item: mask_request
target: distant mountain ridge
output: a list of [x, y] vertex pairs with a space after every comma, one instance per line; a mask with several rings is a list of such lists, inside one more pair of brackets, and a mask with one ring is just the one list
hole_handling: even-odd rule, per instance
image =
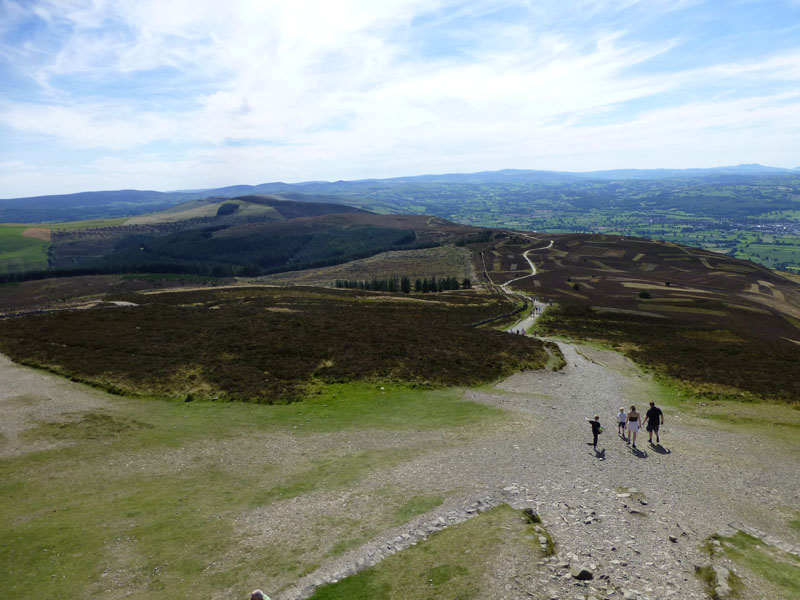
[[141, 190], [129, 189], [0, 199], [0, 222], [51, 222], [132, 216], [161, 211], [185, 202], [212, 197], [230, 198], [247, 195], [270, 194], [294, 201], [347, 204], [381, 212], [395, 212], [403, 207], [400, 198], [387, 198], [387, 191], [404, 186], [424, 186], [441, 185], [465, 186], [496, 185], [500, 186], [529, 185], [547, 188], [595, 182], [665, 180], [698, 181], [706, 183], [735, 183], [742, 180], [755, 181], [762, 177], [780, 177], [797, 178], [800, 168], [788, 169], [752, 164], [742, 164], [735, 166], [682, 169], [627, 169], [581, 172], [509, 169], [468, 173], [427, 174], [395, 178], [328, 181], [311, 181], [295, 183], [271, 182], [254, 185], [235, 185], [217, 188], [169, 191]]
[[13, 198], [0, 198], [0, 203], [24, 203], [39, 206], [50, 206], [56, 202], [71, 201], [86, 206], [98, 205], [110, 199], [120, 202], [169, 201], [178, 199], [183, 201], [212, 196], [233, 197], [251, 194], [288, 192], [303, 188], [372, 183], [382, 184], [425, 182], [475, 183], [482, 182], [560, 182], [590, 179], [606, 180], [611, 179], [659, 179], [667, 177], [691, 177], [721, 175], [795, 174], [800, 170], [800, 166], [793, 169], [766, 166], [754, 163], [708, 168], [666, 169], [622, 169], [579, 172], [515, 169], [461, 173], [426, 174], [400, 177], [329, 181], [311, 181], [292, 183], [270, 182], [253, 185], [243, 184], [221, 187], [166, 191], [126, 189], [122, 190], [95, 191]]

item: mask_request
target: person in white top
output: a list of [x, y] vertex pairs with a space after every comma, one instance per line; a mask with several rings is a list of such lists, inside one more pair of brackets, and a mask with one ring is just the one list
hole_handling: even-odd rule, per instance
[[625, 439], [626, 431], [627, 415], [626, 415], [624, 407], [621, 407], [617, 416], [618, 420], [618, 433]]

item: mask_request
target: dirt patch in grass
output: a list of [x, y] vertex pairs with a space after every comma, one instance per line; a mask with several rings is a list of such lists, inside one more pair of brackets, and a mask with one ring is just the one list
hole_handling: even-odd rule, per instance
[[47, 228], [35, 228], [31, 227], [24, 230], [21, 234], [22, 236], [45, 241], [51, 241], [51, 229]]
[[61, 422], [42, 422], [37, 426], [26, 431], [25, 436], [30, 439], [75, 440], [81, 439], [100, 440], [117, 436], [127, 432], [142, 428], [151, 428], [151, 424], [123, 417], [115, 416], [109, 414], [92, 412], [84, 412], [67, 415], [67, 421]]

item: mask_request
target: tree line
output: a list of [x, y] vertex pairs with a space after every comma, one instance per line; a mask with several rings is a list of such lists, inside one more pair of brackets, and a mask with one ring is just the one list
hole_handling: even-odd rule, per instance
[[340, 288], [409, 293], [413, 292], [418, 293], [432, 293], [444, 291], [463, 289], [470, 289], [472, 285], [471, 278], [465, 277], [461, 281], [456, 277], [446, 277], [437, 279], [434, 275], [430, 278], [416, 278], [413, 284], [408, 276], [393, 276], [386, 278], [373, 278], [369, 280], [359, 280], [337, 279], [334, 286]]

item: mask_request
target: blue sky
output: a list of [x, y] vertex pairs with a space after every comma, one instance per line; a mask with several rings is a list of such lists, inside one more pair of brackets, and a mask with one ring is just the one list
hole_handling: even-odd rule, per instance
[[354, 0], [320, 1], [290, 0], [0, 0], [0, 197], [125, 188], [170, 190], [277, 181], [329, 180], [517, 168], [580, 171], [615, 168], [704, 167], [756, 162], [780, 167], [800, 167], [800, 0], [618, 0], [540, 1]]

